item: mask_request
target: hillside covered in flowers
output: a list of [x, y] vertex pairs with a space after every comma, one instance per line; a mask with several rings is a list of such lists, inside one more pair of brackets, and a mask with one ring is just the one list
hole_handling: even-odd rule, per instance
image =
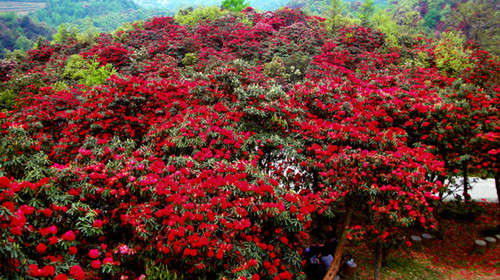
[[181, 279], [305, 279], [302, 252], [325, 224], [337, 230], [340, 242], [334, 257], [340, 256], [346, 242], [364, 242], [375, 252], [374, 279], [379, 279], [383, 254], [408, 242], [408, 229], [419, 228], [438, 233], [441, 227], [436, 215], [446, 190], [446, 179], [473, 171], [499, 179], [499, 60], [479, 49], [458, 49], [450, 42], [402, 35], [390, 42], [383, 33], [361, 25], [330, 28], [324, 18], [307, 16], [299, 10], [284, 9], [261, 14], [248, 7], [240, 13], [212, 13], [208, 19], [195, 22], [184, 20], [189, 14], [151, 19], [110, 34], [85, 37], [61, 33], [59, 45], [41, 40], [23, 57], [1, 62], [0, 135], [0, 278], [53, 279], [161, 279], [175, 275]]

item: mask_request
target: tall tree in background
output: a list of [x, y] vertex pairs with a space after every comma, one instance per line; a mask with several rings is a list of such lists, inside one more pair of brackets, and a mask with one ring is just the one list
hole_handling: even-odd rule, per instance
[[234, 12], [239, 12], [243, 10], [245, 8], [249, 6], [250, 5], [243, 0], [225, 0], [220, 4], [226, 9], [228, 9]]
[[344, 4], [343, 0], [329, 0], [328, 3], [326, 15], [327, 21], [327, 27], [332, 29], [330, 30], [335, 30], [340, 27], [342, 27], [342, 14], [344, 10]]
[[372, 0], [365, 0], [360, 8], [358, 15], [359, 19], [360, 18], [362, 25], [366, 26], [369, 22], [369, 18], [373, 15], [374, 11], [374, 1]]
[[500, 55], [500, 48], [497, 43], [500, 39], [500, 24], [498, 20], [499, 16], [499, 2], [490, 0], [472, 0], [464, 3], [459, 3], [451, 12], [449, 16], [445, 19], [445, 23], [449, 28], [461, 31], [465, 37], [466, 41], [472, 40], [479, 44], [483, 48], [496, 55]]

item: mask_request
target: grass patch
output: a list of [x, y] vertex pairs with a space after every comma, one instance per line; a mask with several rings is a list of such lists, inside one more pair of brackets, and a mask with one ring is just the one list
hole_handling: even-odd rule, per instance
[[438, 272], [433, 270], [428, 263], [423, 263], [418, 261], [414, 259], [398, 258], [393, 258], [389, 257], [387, 267], [383, 268], [382, 271], [383, 279], [394, 279], [417, 280], [425, 279], [430, 280], [438, 280], [443, 279], [443, 275]]

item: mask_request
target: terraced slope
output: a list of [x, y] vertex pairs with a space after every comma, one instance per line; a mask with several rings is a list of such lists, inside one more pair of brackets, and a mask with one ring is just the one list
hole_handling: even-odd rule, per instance
[[36, 11], [38, 9], [45, 8], [46, 4], [45, 1], [32, 1], [28, 2], [22, 1], [4, 1], [0, 2], [0, 13], [13, 12], [14, 12], [19, 15], [27, 15], [28, 13]]

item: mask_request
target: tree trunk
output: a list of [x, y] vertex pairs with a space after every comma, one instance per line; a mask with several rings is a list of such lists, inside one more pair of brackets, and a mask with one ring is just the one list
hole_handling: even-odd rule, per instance
[[347, 237], [347, 227], [350, 225], [351, 219], [355, 204], [350, 200], [346, 204], [347, 209], [346, 216], [343, 223], [342, 228], [342, 233], [340, 237], [339, 241], [334, 254], [332, 263], [323, 280], [333, 280], [335, 276], [341, 268], [340, 264]]
[[466, 203], [470, 202], [470, 196], [468, 192], [469, 188], [468, 179], [468, 172], [467, 174], [468, 168], [468, 162], [466, 161], [462, 163], [463, 179], [463, 194], [464, 200]]
[[380, 276], [382, 261], [383, 255], [383, 245], [379, 240], [376, 244], [375, 252], [374, 269], [374, 280], [379, 280], [381, 279]]
[[388, 263], [389, 253], [389, 249], [385, 248], [383, 248], [382, 253], [381, 266], [383, 267], [387, 267]]

